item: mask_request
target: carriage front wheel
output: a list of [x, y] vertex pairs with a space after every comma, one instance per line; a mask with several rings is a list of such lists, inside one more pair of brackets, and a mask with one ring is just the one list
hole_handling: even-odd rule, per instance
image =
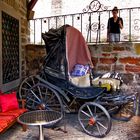
[[90, 135], [95, 137], [102, 138], [100, 137], [105, 137], [110, 131], [112, 125], [111, 118], [109, 114], [105, 108], [101, 105], [97, 103], [92, 102], [88, 102], [84, 104], [80, 107], [78, 114], [78, 119], [80, 123], [80, 124], [85, 132]]
[[60, 112], [63, 116], [63, 108], [61, 99], [57, 91], [44, 84], [40, 83], [37, 84], [33, 86], [27, 91], [25, 99], [26, 99], [25, 105], [28, 110], [44, 110], [55, 111]]

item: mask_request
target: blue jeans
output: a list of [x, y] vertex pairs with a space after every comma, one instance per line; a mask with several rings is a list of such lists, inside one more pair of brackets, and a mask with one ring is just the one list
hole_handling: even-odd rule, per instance
[[120, 34], [118, 33], [109, 33], [109, 41], [112, 42], [119, 42], [120, 40]]

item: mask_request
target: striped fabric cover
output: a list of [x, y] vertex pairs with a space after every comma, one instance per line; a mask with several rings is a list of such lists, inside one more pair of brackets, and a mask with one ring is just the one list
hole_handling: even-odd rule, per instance
[[14, 110], [13, 110], [5, 112], [0, 112], [0, 117], [1, 115], [8, 116], [10, 115], [11, 116], [17, 117], [28, 110], [24, 109], [16, 109]]
[[0, 116], [0, 132], [1, 132], [11, 124], [15, 119], [15, 117], [13, 116]]
[[27, 111], [26, 109], [15, 109], [15, 110], [4, 112], [0, 112], [0, 133], [6, 129], [9, 128], [10, 125], [16, 121], [17, 117], [21, 115], [23, 113]]

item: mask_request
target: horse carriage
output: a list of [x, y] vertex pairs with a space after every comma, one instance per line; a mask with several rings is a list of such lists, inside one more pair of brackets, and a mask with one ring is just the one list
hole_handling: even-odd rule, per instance
[[[30, 110], [36, 110], [40, 109], [49, 110], [53, 110], [61, 113], [63, 119], [63, 117], [65, 112], [78, 112], [78, 119], [81, 126], [86, 133], [92, 136], [97, 137], [103, 137], [107, 135], [111, 129], [112, 122], [110, 117], [114, 117], [116, 113], [120, 112], [121, 108], [126, 108], [126, 105], [129, 105], [129, 116], [125, 117], [125, 119], [130, 119], [135, 111], [135, 95], [124, 95], [119, 92], [115, 91], [113, 93], [108, 92], [106, 87], [100, 82], [96, 85], [94, 85], [95, 77], [93, 72], [94, 70], [91, 59], [90, 52], [82, 35], [78, 30], [73, 27], [68, 25], [64, 25], [58, 29], [50, 29], [47, 33], [42, 33], [42, 37], [45, 43], [46, 51], [47, 54], [44, 61], [42, 69], [39, 74], [25, 78], [22, 82], [19, 88], [19, 97], [26, 100], [26, 107]], [[109, 73], [114, 76], [113, 79], [120, 81], [118, 73]], [[120, 117], [122, 120], [122, 113]]]

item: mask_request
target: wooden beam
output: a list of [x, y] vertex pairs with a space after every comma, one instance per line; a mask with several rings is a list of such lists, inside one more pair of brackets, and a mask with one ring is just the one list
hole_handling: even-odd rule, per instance
[[38, 0], [32, 0], [28, 3], [27, 8], [28, 10], [32, 10], [35, 5], [36, 4]]

